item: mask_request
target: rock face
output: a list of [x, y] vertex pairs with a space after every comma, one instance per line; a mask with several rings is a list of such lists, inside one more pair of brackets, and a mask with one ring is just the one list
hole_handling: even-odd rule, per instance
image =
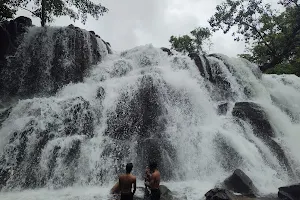
[[268, 120], [267, 116], [265, 112], [261, 106], [255, 103], [251, 102], [237, 102], [234, 107], [232, 113], [232, 115], [243, 120], [248, 122], [252, 125], [253, 129], [253, 133], [259, 138], [263, 140], [263, 141], [271, 150], [273, 152], [280, 163], [286, 170], [292, 178], [294, 176], [293, 171], [291, 168], [288, 158], [286, 157], [285, 153], [279, 144], [273, 140], [274, 135], [274, 131], [271, 125]]
[[[137, 162], [133, 165], [138, 167], [137, 172], [143, 173], [145, 168], [150, 162], [155, 161], [157, 162], [163, 179], [167, 180], [172, 177], [174, 164], [173, 166], [167, 161], [170, 159], [176, 159], [175, 153], [174, 149], [164, 135], [165, 126], [166, 124], [163, 113], [164, 113], [164, 108], [163, 108], [159, 98], [158, 89], [155, 84], [152, 76], [145, 75], [140, 79], [139, 88], [133, 98], [127, 94], [123, 94], [123, 100], [119, 102], [116, 109], [116, 113], [111, 113], [111, 117], [107, 121], [108, 124], [106, 132], [107, 135], [116, 140], [117, 144], [111, 147], [111, 151], [124, 158], [128, 156], [131, 148], [130, 143], [123, 141], [130, 141], [134, 140], [137, 141], [137, 152], [140, 152], [137, 156]], [[169, 159], [163, 158], [168, 155]], [[162, 152], [168, 153], [165, 156]], [[176, 163], [173, 160], [172, 163]], [[119, 169], [121, 172], [122, 168]]]
[[88, 32], [73, 26], [69, 26], [65, 28], [56, 28], [48, 27], [44, 28], [38, 27], [32, 28], [30, 34], [25, 35], [23, 40], [15, 54], [8, 60], [7, 64], [0, 69], [0, 96], [11, 96], [28, 97], [35, 95], [53, 94], [54, 93], [63, 86], [69, 83], [75, 83], [83, 81], [83, 77], [91, 65], [95, 64], [102, 59], [102, 56], [99, 49], [96, 37], [93, 33]]
[[1, 43], [0, 50], [0, 60], [3, 60], [7, 54], [11, 54], [17, 49], [21, 42], [25, 33], [27, 32], [27, 28], [32, 26], [32, 20], [29, 18], [22, 16], [19, 17], [13, 20], [7, 21], [2, 22], [0, 25], [0, 45]]
[[[30, 116], [31, 120], [26, 124], [24, 129], [20, 130], [14, 131], [9, 140], [10, 145], [6, 145], [0, 161], [0, 188], [10, 185], [12, 187], [30, 188], [41, 187], [51, 180], [56, 187], [72, 185], [74, 181], [81, 149], [81, 144], [83, 139], [93, 137], [94, 126], [93, 121], [94, 116], [91, 110], [89, 102], [85, 101], [81, 96], [58, 103], [57, 108], [64, 112], [59, 117], [56, 113], [52, 113], [51, 109], [47, 111], [49, 118], [56, 118], [55, 122], [50, 124], [46, 123], [43, 129], [39, 128], [38, 124], [44, 117], [41, 113], [40, 108], [34, 106], [31, 102], [24, 103], [23, 107], [31, 108]], [[65, 168], [64, 174], [59, 174], [54, 170], [58, 165]], [[40, 162], [44, 159], [45, 162], [42, 168]], [[45, 149], [49, 150], [50, 154], [45, 154]]]
[[252, 181], [242, 170], [238, 169], [236, 169], [232, 175], [225, 180], [224, 179], [224, 184], [225, 188], [231, 191], [239, 193], [246, 196], [255, 196], [255, 193], [256, 195], [258, 191], [257, 189], [254, 185]]
[[[188, 55], [195, 63], [198, 68], [199, 71], [201, 76], [208, 80], [214, 87], [214, 89], [217, 94], [222, 94], [220, 95], [216, 95], [223, 98], [218, 100], [227, 100], [231, 98], [233, 94], [232, 93], [231, 85], [229, 81], [227, 80], [225, 75], [224, 75], [220, 65], [218, 62], [211, 62], [207, 59], [210, 57], [205, 55], [201, 55], [201, 56], [196, 53], [192, 53]], [[210, 55], [211, 56], [215, 57], [216, 56]], [[219, 59], [219, 57], [216, 58]]]
[[284, 187], [280, 187], [278, 193], [278, 197], [283, 200], [299, 200], [300, 198], [300, 184], [296, 184], [298, 185], [292, 185]]

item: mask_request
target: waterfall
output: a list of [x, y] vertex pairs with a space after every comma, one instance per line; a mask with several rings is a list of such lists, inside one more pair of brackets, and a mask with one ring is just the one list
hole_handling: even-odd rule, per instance
[[[233, 58], [218, 54], [190, 58], [175, 52], [173, 56], [149, 44], [114, 54], [108, 54], [104, 43], [99, 38], [94, 51], [101, 53], [83, 53], [84, 73], [80, 73], [80, 77], [69, 71], [70, 62], [76, 67], [77, 61], [72, 48], [66, 48], [69, 41], [58, 39], [68, 34], [69, 29], [54, 30], [44, 32], [38, 29], [32, 29], [19, 49], [16, 63], [25, 63], [18, 68], [29, 69], [23, 66], [29, 65], [40, 71], [38, 76], [31, 70], [26, 72], [26, 76], [38, 77], [35, 82], [17, 84], [19, 90], [28, 95], [14, 104], [2, 106], [0, 112], [0, 186], [3, 192], [26, 189], [104, 186], [115, 181], [119, 173], [123, 173], [126, 162], [133, 162], [134, 166], [133, 172], [141, 181], [145, 166], [151, 161], [157, 160], [163, 181], [176, 188], [176, 182], [180, 182], [182, 187], [194, 187], [193, 181], [208, 183], [209, 187], [222, 181], [237, 168], [242, 169], [253, 181], [261, 193], [277, 192], [277, 187], [299, 181], [300, 169], [299, 142], [300, 114], [300, 79], [293, 75], [270, 75], [262, 74], [257, 66], [243, 59]], [[64, 58], [47, 62], [36, 57], [34, 62], [31, 52], [35, 49], [27, 41], [36, 34], [43, 34], [43, 45], [50, 44], [38, 55], [45, 54], [53, 59], [56, 48], [62, 50]], [[90, 35], [86, 32], [83, 47], [88, 52], [93, 51]], [[52, 79], [51, 70], [59, 70], [59, 75], [65, 77], [71, 75], [70, 79]], [[20, 73], [17, 77], [24, 80], [24, 73]], [[58, 38], [53, 36], [57, 32], [61, 34]], [[96, 54], [100, 58], [92, 58]]]

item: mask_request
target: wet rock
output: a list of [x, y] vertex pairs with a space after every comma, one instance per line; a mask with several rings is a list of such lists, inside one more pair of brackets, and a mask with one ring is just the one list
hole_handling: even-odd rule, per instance
[[0, 111], [0, 129], [1, 127], [3, 122], [7, 119], [9, 115], [12, 110], [12, 107], [4, 109], [2, 109]]
[[[5, 55], [9, 52], [8, 51], [10, 44], [10, 38], [9, 34], [5, 28], [1, 26], [0, 27], [0, 45], [1, 43], [0, 52], [0, 60], [4, 60], [5, 59]], [[0, 65], [0, 71], [2, 67]]]
[[284, 167], [291, 177], [295, 176], [291, 167], [288, 159], [285, 154], [285, 153], [279, 144], [273, 140], [274, 135], [275, 137], [274, 131], [271, 125], [268, 120], [268, 118], [265, 112], [261, 106], [255, 103], [251, 102], [236, 102], [232, 112], [232, 115], [245, 121], [246, 121], [251, 124], [253, 128], [253, 132], [258, 138], [262, 139], [275, 155], [278, 160], [283, 167]]
[[299, 200], [300, 198], [300, 184], [295, 184], [297, 185], [293, 185], [282, 187], [280, 187], [278, 193], [278, 197], [283, 200]]
[[205, 196], [206, 200], [233, 200], [233, 194], [229, 191], [225, 189], [217, 188], [215, 188], [211, 190], [206, 193]]
[[[108, 151], [103, 151], [106, 153], [113, 153], [113, 156], [120, 161], [128, 156], [130, 152], [130, 143], [125, 142], [135, 140], [137, 144], [137, 152], [141, 152], [137, 156], [135, 166], [142, 177], [145, 166], [149, 164], [149, 162], [154, 160], [157, 161], [163, 179], [167, 180], [172, 177], [174, 164], [176, 158], [174, 149], [164, 134], [166, 123], [164, 112], [164, 108], [159, 97], [159, 91], [157, 87], [154, 83], [153, 76], [145, 75], [138, 82], [139, 88], [135, 94], [129, 94], [125, 91], [121, 97], [114, 112], [109, 114], [109, 117], [107, 121], [107, 127], [105, 134], [109, 136], [116, 141], [115, 145], [109, 147]], [[170, 164], [170, 159], [173, 164]]]
[[169, 56], [173, 55], [173, 54], [170, 49], [169, 49], [165, 47], [161, 47], [161, 50], [168, 53]]
[[192, 53], [188, 55], [191, 59], [195, 61], [196, 66], [197, 66], [200, 73], [202, 77], [205, 77], [205, 70], [200, 57], [197, 53]]
[[231, 191], [247, 196], [255, 197], [258, 191], [256, 187], [254, 185], [252, 181], [242, 170], [238, 169], [236, 169], [232, 175], [226, 179], [225, 178], [223, 185], [224, 183], [225, 188]]
[[239, 153], [239, 152], [234, 149], [226, 140], [227, 139], [223, 138], [221, 134], [218, 134], [214, 140], [214, 144], [218, 153], [218, 155], [217, 159], [219, 160], [220, 164], [225, 171], [231, 172], [241, 165], [243, 162], [243, 158]]
[[228, 110], [228, 102], [224, 103], [223, 103], [219, 105], [218, 106], [218, 114], [221, 115], [226, 115]]
[[97, 40], [94, 34], [87, 35], [86, 31], [74, 26], [69, 26], [65, 28], [55, 28], [51, 27], [43, 28], [36, 28], [34, 35], [27, 35], [23, 41], [23, 45], [20, 46], [14, 55], [9, 60], [8, 65], [4, 66], [0, 72], [0, 96], [10, 96], [27, 97], [49, 94], [53, 94], [65, 85], [71, 83], [75, 83], [82, 82], [85, 74], [91, 65], [95, 64], [102, 59], [98, 46]]
[[65, 110], [65, 117], [64, 121], [65, 127], [64, 131], [67, 136], [71, 136], [76, 134], [81, 135], [85, 135], [89, 137], [93, 137], [94, 133], [93, 132], [94, 128], [93, 119], [93, 115], [90, 106], [89, 102], [85, 100], [81, 97], [77, 97], [69, 101], [71, 105], [67, 104]]
[[97, 93], [96, 98], [99, 99], [103, 99], [105, 96], [105, 91], [103, 87], [99, 87], [97, 90]]
[[27, 31], [28, 27], [32, 26], [32, 21], [29, 17], [20, 16], [15, 19], [9, 21], [5, 21], [0, 24], [1, 45], [0, 50], [0, 57], [4, 58], [4, 56], [9, 54], [13, 54], [20, 44], [22, 39], [24, 35]]
[[273, 129], [272, 128], [267, 118], [266, 114], [263, 110], [259, 105], [252, 102], [237, 102], [234, 107], [232, 113], [232, 115], [239, 118], [250, 122], [253, 126], [254, 130], [254, 135], [255, 133], [258, 137], [265, 138], [274, 137]]

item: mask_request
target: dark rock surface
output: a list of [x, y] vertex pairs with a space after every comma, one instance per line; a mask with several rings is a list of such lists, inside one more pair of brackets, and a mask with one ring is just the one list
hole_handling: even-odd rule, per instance
[[72, 82], [73, 83], [82, 82], [85, 74], [91, 65], [95, 64], [102, 59], [100, 53], [97, 42], [96, 37], [90, 33], [90, 37], [87, 37], [85, 31], [73, 26], [71, 26], [64, 28], [38, 28], [37, 26], [34, 33], [25, 36], [22, 43], [15, 54], [8, 60], [7, 64], [0, 69], [0, 96], [10, 96], [29, 97], [32, 95], [39, 95], [52, 94], [65, 85]]
[[5, 21], [0, 24], [0, 42], [1, 46], [0, 47], [0, 60], [6, 59], [5, 58], [5, 56], [9, 54], [13, 54], [20, 44], [22, 40], [24, 35], [27, 31], [28, 27], [32, 27], [32, 20], [27, 17], [21, 16], [9, 21]]
[[[40, 108], [34, 107], [30, 109], [31, 103], [25, 105], [29, 110], [30, 116], [32, 120], [28, 122], [22, 130], [14, 132], [9, 139], [9, 144], [5, 146], [4, 152], [0, 160], [0, 188], [9, 185], [9, 187], [33, 188], [42, 187], [51, 180], [53, 184], [57, 187], [72, 185], [75, 181], [78, 159], [80, 155], [82, 139], [88, 138], [93, 136], [94, 127], [93, 120], [93, 115], [89, 103], [81, 97], [78, 97], [61, 102], [59, 106], [64, 112], [60, 115], [48, 116], [56, 118], [52, 123], [46, 123], [44, 129], [39, 128], [41, 113]], [[42, 158], [42, 153], [50, 142], [54, 141], [62, 141], [60, 142], [55, 142], [47, 148], [53, 148], [52, 152], [48, 159], [44, 163], [47, 170], [46, 172], [41, 169], [40, 162]], [[63, 177], [54, 174], [58, 159], [61, 165], [65, 166]], [[66, 136], [69, 139], [64, 143]]]
[[279, 162], [285, 169], [289, 174], [292, 178], [294, 175], [293, 171], [291, 167], [288, 159], [284, 151], [281, 147], [277, 142], [273, 140], [274, 135], [275, 137], [274, 131], [271, 125], [268, 120], [267, 116], [265, 112], [261, 106], [255, 103], [251, 102], [237, 102], [234, 107], [232, 113], [232, 115], [245, 121], [246, 121], [251, 124], [253, 128], [253, 132], [258, 138], [262, 139], [275, 155]]
[[238, 169], [236, 169], [232, 175], [226, 179], [225, 178], [223, 185], [224, 183], [225, 188], [231, 191], [242, 194], [242, 195], [254, 197], [258, 192], [257, 188], [254, 185], [252, 181], [242, 170]]
[[161, 50], [168, 53], [169, 56], [173, 55], [173, 54], [170, 49], [169, 49], [165, 47], [161, 47]]
[[228, 110], [228, 102], [224, 103], [223, 103], [219, 105], [218, 106], [218, 114], [221, 115], [226, 115]]
[[205, 77], [205, 71], [204, 67], [205, 67], [202, 63], [202, 61], [200, 57], [197, 53], [192, 53], [188, 55], [191, 59], [195, 61], [196, 66], [197, 66], [200, 73], [202, 77]]
[[300, 198], [300, 184], [295, 184], [297, 185], [293, 185], [282, 187], [280, 187], [278, 193], [278, 198], [282, 199], [283, 200], [299, 200]]
[[[137, 152], [139, 152], [134, 166], [137, 166], [137, 172], [142, 173], [139, 175], [143, 176], [144, 168], [152, 161], [156, 161], [161, 171], [162, 177], [165, 181], [172, 177], [173, 169], [175, 166], [175, 150], [171, 145], [164, 134], [166, 123], [164, 117], [164, 108], [159, 97], [157, 86], [154, 83], [153, 76], [145, 75], [140, 79], [139, 88], [136, 93], [132, 97], [125, 91], [117, 105], [116, 112], [110, 114], [110, 116], [107, 121], [107, 126], [106, 135], [108, 135], [115, 140], [116, 140], [117, 144], [111, 147], [108, 151], [108, 153], [115, 152], [119, 156], [123, 158], [129, 155], [130, 146], [130, 142], [124, 142], [133, 140], [137, 142]], [[168, 162], [171, 158], [173, 164]], [[169, 158], [164, 158], [164, 156], [169, 156]]]
[[214, 188], [214, 189], [209, 190], [205, 195], [206, 200], [232, 200], [234, 196], [231, 192], [225, 189], [218, 188]]

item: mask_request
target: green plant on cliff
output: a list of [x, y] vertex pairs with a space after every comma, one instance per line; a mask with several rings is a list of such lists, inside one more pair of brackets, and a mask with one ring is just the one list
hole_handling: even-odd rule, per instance
[[[96, 4], [91, 0], [33, 0], [34, 7], [31, 11], [34, 17], [39, 17], [41, 20], [41, 26], [45, 26], [47, 22], [53, 21], [53, 17], [68, 16], [75, 21], [81, 19], [82, 24], [85, 24], [88, 14], [97, 19], [101, 16], [106, 12], [108, 12], [108, 9], [100, 4], [101, 3]], [[31, 0], [26, 1], [27, 4], [31, 2]]]
[[171, 43], [171, 49], [173, 49], [179, 52], [181, 52], [185, 54], [188, 53], [205, 53], [204, 48], [205, 47], [203, 47], [206, 42], [210, 43], [211, 31], [207, 28], [199, 27], [190, 32], [192, 36], [188, 35], [179, 36], [177, 37], [172, 35], [170, 38], [169, 42]]
[[221, 30], [225, 33], [228, 33], [234, 27], [238, 28], [233, 32], [234, 40], [238, 41], [243, 40], [245, 41], [251, 54], [248, 55], [244, 54], [240, 57], [247, 57], [259, 65], [262, 71], [267, 71], [280, 65], [281, 67], [286, 66], [288, 67], [295, 66], [294, 64], [299, 57], [300, 33], [300, 5], [298, 0], [282, 0], [278, 2], [282, 7], [282, 11], [280, 12], [271, 8], [271, 5], [263, 3], [262, 0], [227, 0], [216, 7], [217, 11], [210, 19], [209, 22], [213, 31]]

